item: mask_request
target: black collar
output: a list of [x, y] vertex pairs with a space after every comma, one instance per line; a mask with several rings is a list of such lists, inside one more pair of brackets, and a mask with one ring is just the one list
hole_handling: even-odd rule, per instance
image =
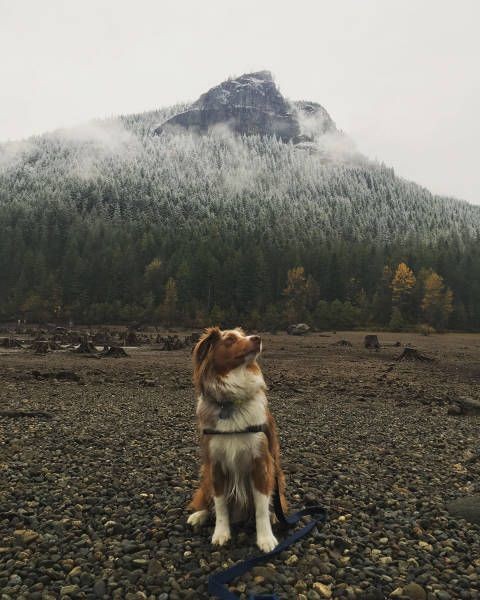
[[261, 432], [265, 433], [267, 429], [267, 424], [262, 424], [260, 425], [253, 425], [246, 428], [242, 430], [230, 431], [220, 431], [213, 429], [206, 428], [202, 430], [202, 435], [227, 435], [240, 434], [257, 433]]

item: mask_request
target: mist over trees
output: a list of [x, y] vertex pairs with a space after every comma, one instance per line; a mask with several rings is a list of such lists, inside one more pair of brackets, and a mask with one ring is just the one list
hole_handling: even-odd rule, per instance
[[152, 136], [152, 128], [182, 107], [91, 123], [82, 128], [56, 132], [0, 146], [0, 319], [69, 320], [86, 323], [145, 321], [202, 326], [213, 322], [274, 329], [293, 321], [307, 320], [319, 328], [342, 328], [372, 324], [399, 329], [423, 322], [437, 328], [480, 329], [480, 208], [452, 199], [431, 195], [427, 190], [396, 177], [392, 169], [360, 159], [297, 148], [293, 144], [259, 136], [235, 137], [223, 128], [201, 137], [181, 131]]

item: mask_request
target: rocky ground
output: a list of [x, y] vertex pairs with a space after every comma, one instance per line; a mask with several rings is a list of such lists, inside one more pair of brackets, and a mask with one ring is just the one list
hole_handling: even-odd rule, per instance
[[[454, 499], [479, 493], [480, 462], [478, 458], [480, 415], [447, 415], [447, 408], [461, 397], [480, 398], [480, 335], [448, 335], [382, 334], [379, 341], [412, 343], [434, 362], [395, 362], [403, 348], [390, 346], [378, 352], [363, 349], [361, 332], [337, 335], [313, 334], [303, 337], [264, 335], [263, 367], [270, 387], [269, 400], [278, 424], [291, 508], [300, 508], [303, 503], [322, 503], [329, 509], [329, 524], [267, 565], [234, 582], [234, 590], [244, 599], [248, 592], [278, 594], [280, 598], [316, 599], [321, 598], [381, 599], [389, 597], [448, 600], [480, 598], [480, 526], [450, 515], [445, 506]], [[186, 524], [186, 506], [197, 480], [198, 460], [189, 351], [158, 352], [148, 348], [129, 349], [129, 358], [90, 358], [64, 351], [38, 356], [27, 350], [3, 350], [0, 355], [0, 410], [45, 410], [51, 417], [0, 418], [0, 600], [74, 598], [155, 599], [206, 598], [207, 575], [257, 553], [252, 529], [238, 530], [229, 545], [218, 550], [210, 546], [211, 524], [193, 532]], [[343, 337], [353, 343], [353, 347], [333, 345]], [[63, 369], [74, 373], [76, 377], [57, 375]]]

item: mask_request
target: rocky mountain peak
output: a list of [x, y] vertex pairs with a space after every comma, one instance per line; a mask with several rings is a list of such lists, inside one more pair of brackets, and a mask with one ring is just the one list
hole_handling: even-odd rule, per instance
[[313, 102], [290, 102], [281, 93], [276, 85], [272, 75], [269, 71], [259, 71], [242, 75], [236, 78], [230, 78], [204, 93], [187, 110], [172, 117], [155, 129], [154, 133], [158, 135], [169, 127], [183, 127], [203, 134], [215, 125], [225, 124], [235, 132], [241, 134], [258, 134], [278, 137], [284, 141], [303, 141], [313, 139], [314, 135], [337, 130], [328, 113], [321, 105]]

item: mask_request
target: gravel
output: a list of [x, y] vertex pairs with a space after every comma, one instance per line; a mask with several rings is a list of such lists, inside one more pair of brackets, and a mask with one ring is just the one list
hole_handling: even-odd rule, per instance
[[[246, 599], [248, 593], [272, 593], [302, 600], [325, 598], [443, 600], [480, 599], [480, 526], [448, 513], [447, 503], [479, 492], [480, 461], [470, 459], [478, 447], [479, 415], [446, 415], [456, 394], [478, 397], [478, 375], [471, 377], [480, 336], [460, 338], [435, 337], [427, 340], [409, 335], [428, 354], [437, 357], [433, 364], [391, 364], [399, 349], [390, 348], [374, 354], [360, 347], [363, 334], [340, 334], [354, 346], [345, 350], [314, 334], [301, 338], [268, 335], [263, 363], [270, 389], [269, 398], [278, 423], [291, 509], [300, 508], [304, 502], [325, 504], [329, 511], [329, 523], [272, 561], [233, 582], [231, 589]], [[129, 359], [103, 359], [100, 366], [84, 357], [54, 352], [44, 357], [14, 350], [2, 353], [0, 400], [2, 409], [48, 411], [53, 419], [0, 418], [0, 600], [69, 598], [166, 600], [207, 598], [207, 575], [257, 553], [253, 527], [237, 528], [232, 542], [220, 549], [210, 546], [211, 523], [194, 531], [186, 523], [186, 509], [198, 475], [198, 455], [188, 350], [160, 354], [143, 349], [130, 351]], [[46, 373], [64, 370], [76, 373], [80, 377], [57, 381]], [[39, 379], [30, 373], [39, 369], [47, 375]]]

